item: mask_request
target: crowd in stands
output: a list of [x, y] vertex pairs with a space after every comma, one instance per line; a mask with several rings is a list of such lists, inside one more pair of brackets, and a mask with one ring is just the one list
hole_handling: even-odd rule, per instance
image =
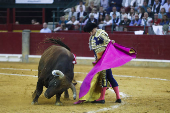
[[[112, 26], [114, 31], [116, 30], [115, 27], [118, 26], [123, 26], [126, 32], [127, 30], [127, 26], [149, 26], [156, 25], [154, 26], [161, 25], [169, 25], [170, 17], [170, 0], [83, 0], [85, 1], [80, 1], [78, 5], [74, 7], [70, 8], [70, 10], [68, 13], [68, 15], [64, 15], [60, 17], [59, 25], [58, 26], [54, 31], [67, 30], [78, 30], [88, 23], [95, 23], [97, 24], [99, 28], [103, 29], [108, 25]], [[74, 25], [74, 28], [72, 28], [72, 25]]]

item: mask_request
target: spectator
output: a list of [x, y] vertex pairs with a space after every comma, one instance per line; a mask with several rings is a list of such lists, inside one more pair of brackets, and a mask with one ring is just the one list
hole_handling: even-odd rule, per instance
[[72, 16], [71, 20], [66, 23], [67, 24], [71, 24], [75, 25], [79, 24], [79, 21], [76, 20], [75, 16]]
[[86, 25], [89, 20], [89, 18], [85, 19], [85, 20], [83, 24]]
[[135, 19], [133, 20], [131, 20], [131, 22], [129, 26], [140, 26], [141, 22], [141, 19], [139, 19], [139, 15], [137, 14], [135, 14]]
[[99, 18], [101, 14], [102, 15], [104, 19], [106, 14], [106, 13], [103, 8], [104, 7], [100, 6], [99, 11]]
[[[156, 0], [146, 0], [149, 7], [154, 7], [152, 6], [156, 3], [154, 1]], [[158, 0], [158, 1], [159, 1], [160, 0]]]
[[122, 5], [125, 9], [125, 11], [127, 14], [130, 10], [130, 6], [131, 0], [124, 0], [122, 1]]
[[38, 23], [36, 19], [32, 19], [31, 23], [33, 24], [31, 25], [38, 25], [39, 23], [39, 21]]
[[75, 31], [79, 31], [80, 30], [79, 25], [74, 25], [74, 29]]
[[69, 29], [67, 28], [66, 27], [65, 23], [61, 23], [60, 26], [54, 29], [54, 32], [61, 31], [67, 31]]
[[167, 13], [170, 7], [170, 0], [167, 0], [167, 4], [166, 2], [163, 6], [165, 9]]
[[116, 17], [120, 17], [120, 13], [118, 12], [117, 11], [116, 7], [113, 7], [112, 10], [114, 12], [110, 12], [110, 15], [112, 18], [113, 19], [112, 15], [115, 14], [116, 14]]
[[[109, 25], [113, 24], [112, 23], [111, 17], [108, 15], [107, 15], [104, 21], [104, 24]], [[115, 17], [116, 19], [116, 16]]]
[[135, 6], [134, 9], [137, 11], [139, 7], [142, 7], [143, 5], [144, 0], [131, 0], [131, 5], [130, 3], [132, 9], [135, 2]]
[[19, 25], [19, 21], [16, 21], [15, 24], [18, 25]]
[[95, 2], [94, 3], [94, 5], [97, 9], [100, 5], [100, 0], [86, 0], [86, 2], [85, 6], [90, 6], [91, 1]]
[[162, 19], [163, 15], [167, 15], [166, 14], [165, 8], [161, 8], [160, 13], [158, 13], [158, 18], [161, 19]]
[[105, 11], [107, 9], [109, 5], [108, 6], [109, 0], [100, 0], [100, 4], [101, 2], [100, 7], [101, 5], [104, 9]]
[[147, 8], [150, 6], [148, 6], [146, 1], [144, 1], [143, 4], [142, 8], [143, 7], [145, 11], [146, 12], [147, 12]]
[[152, 23], [156, 26], [160, 24], [161, 20], [162, 19], [158, 19], [158, 14], [156, 12], [154, 15], [154, 23], [152, 19], [151, 23]]
[[100, 29], [103, 29], [104, 26], [112, 25], [112, 20], [111, 20], [109, 15], [106, 15], [106, 16], [103, 22], [100, 23], [99, 26]]
[[115, 13], [113, 13], [112, 17], [113, 15], [112, 19], [113, 17], [112, 21], [112, 25], [113, 31], [116, 31], [116, 28], [115, 30], [116, 26], [118, 26], [119, 25], [121, 20], [119, 20], [121, 19], [117, 17]]
[[129, 26], [129, 25], [131, 22], [130, 18], [129, 20], [127, 16], [126, 17], [125, 15], [124, 20], [121, 21], [119, 25], [128, 26]]
[[83, 6], [83, 1], [80, 1], [79, 4], [76, 9], [76, 12], [80, 12], [80, 7], [82, 7], [83, 8], [83, 12], [85, 12], [85, 9], [86, 11], [84, 4]]
[[80, 6], [80, 11], [77, 15], [77, 20], [79, 20], [81, 16], [85, 16], [83, 17], [87, 16], [87, 12], [85, 12], [84, 13], [83, 8], [84, 7]]
[[169, 22], [167, 16], [168, 15], [164, 15], [160, 23], [160, 25], [164, 25], [167, 24], [168, 26]]
[[65, 23], [65, 24], [69, 21], [65, 20], [65, 16], [61, 16], [60, 18], [59, 25], [61, 25], [61, 23]]
[[169, 12], [166, 13], [168, 14], [166, 14], [168, 19], [170, 19], [170, 9], [169, 7]]
[[128, 31], [127, 27], [123, 27], [123, 31], [126, 32]]
[[131, 8], [130, 12], [129, 12], [127, 17], [128, 17], [129, 20], [134, 20], [135, 18], [135, 12], [133, 8]]
[[155, 3], [152, 8], [152, 12], [159, 14], [158, 13], [160, 12], [161, 4], [160, 5], [159, 0], [155, 0]]
[[98, 24], [104, 24], [104, 20], [103, 15], [99, 15]]
[[92, 0], [90, 3], [90, 6], [87, 7], [87, 13], [91, 13], [93, 9], [93, 8], [97, 8], [94, 6], [94, 2]]
[[152, 18], [148, 17], [148, 13], [146, 12], [145, 11], [144, 16], [141, 22], [141, 26], [151, 26], [151, 24]]
[[120, 25], [119, 24], [121, 20], [117, 17], [115, 13], [114, 12], [112, 16], [113, 20], [112, 18], [112, 24], [116, 25]]
[[96, 8], [93, 8], [91, 14], [90, 12], [89, 17], [90, 19], [90, 15], [93, 14], [95, 19], [99, 20], [98, 19], [99, 17], [99, 13], [98, 13]]
[[40, 30], [40, 33], [51, 33], [51, 30], [47, 27], [47, 23], [43, 23], [43, 29]]
[[79, 20], [79, 25], [83, 25], [84, 21], [84, 17], [82, 15]]
[[152, 12], [150, 7], [147, 8], [148, 16], [151, 17], [153, 20], [154, 16], [154, 13]]
[[72, 16], [75, 16], [76, 20], [77, 18], [77, 13], [74, 6], [73, 8], [72, 6], [71, 11], [72, 12], [69, 12], [68, 20], [70, 20]]
[[168, 0], [160, 0], [161, 5], [163, 6], [166, 2]]
[[125, 16], [129, 16], [125, 13], [125, 8], [121, 8], [121, 10], [120, 19], [123, 20]]
[[163, 25], [162, 31], [163, 29], [162, 34], [164, 35], [168, 35], [169, 25], [165, 24], [166, 25]]
[[88, 19], [87, 23], [95, 23], [97, 26], [98, 22], [97, 24], [97, 19], [95, 19], [93, 14], [91, 14], [89, 19]]
[[122, 0], [109, 0], [109, 8], [107, 9], [107, 13], [109, 13], [112, 9], [112, 7], [116, 7], [117, 11], [121, 11], [120, 10], [122, 4]]
[[139, 8], [139, 18], [142, 19], [144, 15], [144, 8], [140, 7]]

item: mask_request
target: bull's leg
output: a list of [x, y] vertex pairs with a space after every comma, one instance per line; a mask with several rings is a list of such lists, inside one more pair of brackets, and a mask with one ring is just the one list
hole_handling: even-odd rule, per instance
[[68, 90], [65, 90], [64, 94], [64, 98], [67, 99], [69, 98]]
[[61, 103], [60, 98], [62, 93], [58, 93], [57, 95], [56, 93], [56, 101], [55, 105], [61, 106], [62, 105], [62, 101]]
[[41, 94], [43, 90], [43, 85], [41, 80], [39, 79], [37, 83], [36, 89], [33, 94], [33, 96], [32, 94], [33, 100], [31, 104], [33, 105], [37, 103], [38, 105], [38, 99]]

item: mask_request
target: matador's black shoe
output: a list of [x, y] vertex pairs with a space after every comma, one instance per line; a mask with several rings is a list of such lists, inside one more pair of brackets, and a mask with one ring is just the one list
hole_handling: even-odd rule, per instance
[[117, 103], [121, 103], [121, 99], [118, 99], [114, 102]]
[[90, 102], [92, 103], [99, 103], [104, 104], [105, 102], [105, 100], [103, 100], [95, 101], [97, 100]]

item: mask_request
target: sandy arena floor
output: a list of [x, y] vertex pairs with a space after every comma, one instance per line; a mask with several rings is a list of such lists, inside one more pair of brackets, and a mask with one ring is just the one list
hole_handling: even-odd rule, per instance
[[[46, 99], [43, 92], [39, 99], [39, 105], [31, 105], [32, 99], [32, 94], [36, 87], [37, 79], [37, 71], [38, 64], [9, 63], [2, 63], [1, 61], [0, 66], [0, 113], [43, 113], [90, 113], [94, 112], [107, 113], [163, 113], [170, 113], [170, 69], [164, 68], [143, 68], [125, 67], [121, 67], [113, 69], [113, 73], [115, 78], [119, 84], [120, 93], [123, 101], [121, 104], [115, 103], [113, 102], [116, 100], [114, 90], [107, 90], [105, 98], [107, 103], [103, 104], [98, 104], [86, 103], [78, 105], [73, 105], [74, 102], [78, 100], [78, 96], [76, 100], [73, 100], [71, 91], [69, 88], [70, 100], [64, 100], [62, 94], [61, 101], [63, 102], [63, 106], [55, 106], [55, 97], [50, 99]], [[75, 79], [78, 81], [83, 81], [87, 73], [91, 70], [92, 66], [76, 65], [74, 72], [84, 72], [82, 73], [75, 73]], [[79, 92], [80, 82], [76, 86], [77, 92], [77, 96]], [[29, 74], [31, 76], [25, 76]], [[44, 91], [46, 89], [44, 86]]]

